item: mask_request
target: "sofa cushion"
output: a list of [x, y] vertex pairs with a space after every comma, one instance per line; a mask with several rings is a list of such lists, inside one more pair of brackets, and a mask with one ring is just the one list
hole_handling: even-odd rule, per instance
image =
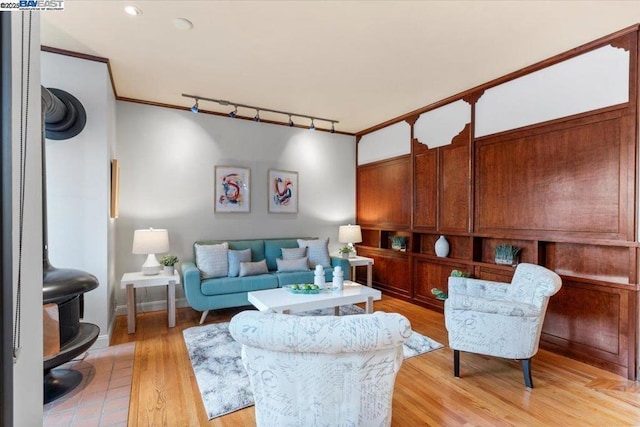
[[282, 259], [285, 260], [299, 259], [307, 256], [307, 248], [305, 247], [299, 248], [301, 247], [297, 247], [295, 248], [281, 248], [282, 255]]
[[233, 294], [260, 290], [271, 289], [278, 287], [278, 279], [272, 274], [265, 274], [256, 276], [240, 277], [224, 277], [212, 279], [206, 279], [201, 282], [201, 292], [207, 296]]
[[237, 277], [239, 273], [240, 266], [240, 262], [251, 262], [251, 249], [237, 250], [230, 249], [228, 252], [228, 277]]
[[240, 266], [239, 277], [252, 276], [257, 275], [264, 274], [268, 273], [267, 265], [265, 259], [257, 262], [240, 262]]
[[227, 276], [228, 272], [228, 242], [222, 242], [224, 243], [210, 245], [195, 243], [196, 260], [196, 264], [201, 273], [201, 278], [211, 278]]
[[282, 259], [278, 258], [276, 259], [277, 263], [277, 271], [280, 272], [303, 271], [309, 271], [308, 264], [308, 257], [301, 257], [303, 258], [291, 259]]
[[319, 239], [307, 240], [299, 239], [297, 240], [299, 247], [307, 247], [307, 255], [309, 259], [309, 265], [312, 269], [321, 264], [324, 267], [331, 267], [331, 263], [328, 248], [328, 238], [324, 239]]

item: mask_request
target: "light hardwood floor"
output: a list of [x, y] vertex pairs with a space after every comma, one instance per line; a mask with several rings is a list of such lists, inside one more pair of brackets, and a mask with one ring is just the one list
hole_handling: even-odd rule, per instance
[[[468, 354], [461, 355], [461, 379], [454, 379], [452, 372], [452, 350], [445, 348], [405, 360], [396, 380], [393, 404], [393, 426], [505, 426], [509, 425], [528, 426], [635, 426], [640, 425], [640, 391], [637, 383], [588, 365], [542, 350], [534, 358], [532, 364], [534, 390], [524, 388], [519, 362]], [[182, 330], [198, 324], [200, 314], [189, 308], [178, 309], [175, 328], [167, 328], [166, 311], [138, 314], [136, 334], [127, 335], [126, 316], [117, 317], [112, 345], [136, 340], [136, 349], [129, 416], [129, 426], [255, 426], [253, 406], [208, 422], [182, 336]], [[447, 337], [442, 314], [384, 295], [375, 305], [375, 310], [401, 313], [411, 321], [413, 329], [446, 345]], [[207, 317], [207, 323], [226, 321], [241, 309], [217, 311]]]

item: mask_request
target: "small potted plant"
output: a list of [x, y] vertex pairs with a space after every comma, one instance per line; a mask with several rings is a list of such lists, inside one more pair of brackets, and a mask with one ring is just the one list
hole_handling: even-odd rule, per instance
[[175, 265], [179, 260], [177, 256], [170, 254], [168, 254], [161, 257], [160, 262], [164, 267], [164, 273], [168, 275], [173, 275], [174, 271]]
[[509, 265], [514, 266], [518, 264], [519, 260], [519, 254], [522, 249], [509, 244], [498, 244], [495, 249], [495, 263], [502, 265]]
[[408, 237], [404, 236], [396, 235], [392, 235], [394, 236], [390, 236], [391, 246], [392, 249], [400, 251], [406, 251], [406, 244], [408, 240]]
[[341, 254], [342, 258], [349, 258], [354, 251], [353, 247], [349, 246], [345, 246], [339, 249], [339, 253]]

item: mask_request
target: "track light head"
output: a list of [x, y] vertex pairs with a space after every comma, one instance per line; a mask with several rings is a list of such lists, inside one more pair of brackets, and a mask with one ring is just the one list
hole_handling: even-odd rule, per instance
[[288, 123], [289, 127], [293, 127], [294, 125], [294, 121], [293, 123], [292, 117], [293, 116], [289, 115], [289, 121]]
[[310, 131], [315, 131], [316, 129], [314, 124], [314, 120], [315, 119], [311, 118], [311, 124], [309, 128]]
[[331, 126], [330, 133], [335, 133], [334, 121], [333, 123], [332, 121]]
[[197, 98], [195, 104], [191, 107], [191, 111], [194, 113], [198, 113], [199, 111], [198, 99]]
[[257, 108], [256, 110], [256, 114], [253, 119], [256, 122], [260, 122], [259, 110]]
[[229, 115], [231, 118], [235, 118], [237, 115], [237, 106], [234, 106], [234, 111], [230, 112]]

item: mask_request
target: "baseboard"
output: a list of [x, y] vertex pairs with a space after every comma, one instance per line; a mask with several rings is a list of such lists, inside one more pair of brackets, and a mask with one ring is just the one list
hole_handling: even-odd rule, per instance
[[[137, 304], [137, 314], [141, 313], [157, 311], [166, 310], [167, 308], [167, 303], [165, 299], [160, 301], [152, 301], [142, 302]], [[116, 309], [116, 316], [127, 315], [127, 308], [126, 304], [122, 305], [118, 305]], [[176, 308], [189, 307], [189, 306], [185, 298], [176, 299]]]

